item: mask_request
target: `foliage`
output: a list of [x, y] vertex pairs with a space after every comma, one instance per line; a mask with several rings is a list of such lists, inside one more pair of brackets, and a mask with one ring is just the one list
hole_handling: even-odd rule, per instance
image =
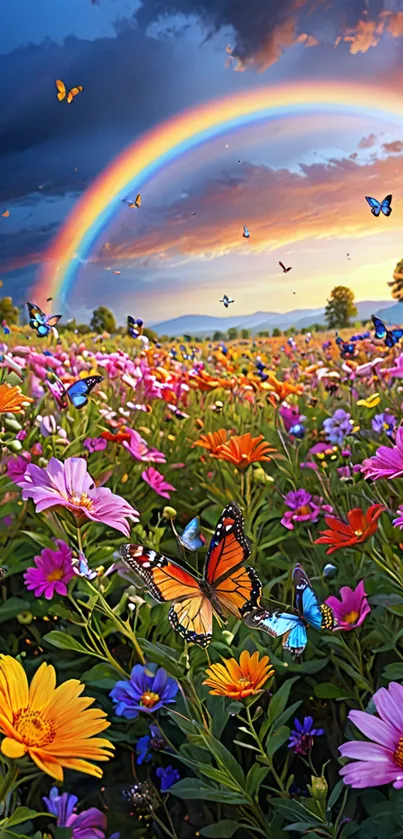
[[91, 330], [100, 334], [104, 332], [113, 333], [116, 329], [116, 322], [113, 314], [106, 306], [99, 306], [93, 313], [90, 323]]
[[227, 330], [228, 340], [236, 340], [236, 339], [238, 336], [238, 330], [234, 327], [232, 327]]
[[387, 284], [391, 287], [391, 294], [394, 299], [400, 302], [403, 300], [403, 258], [397, 264], [393, 274], [393, 280]]
[[0, 323], [3, 319], [6, 320], [8, 325], [14, 324], [18, 324], [19, 314], [19, 308], [13, 305], [11, 297], [4, 297], [0, 299]]
[[342, 329], [349, 326], [351, 319], [357, 315], [357, 309], [354, 304], [354, 293], [346, 287], [342, 286], [337, 286], [332, 291], [325, 310], [325, 317], [327, 324], [330, 329]]

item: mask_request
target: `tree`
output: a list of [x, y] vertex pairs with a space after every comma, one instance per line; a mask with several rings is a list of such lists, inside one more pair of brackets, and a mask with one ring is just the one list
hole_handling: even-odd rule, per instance
[[215, 342], [223, 341], [225, 338], [225, 336], [223, 332], [218, 330], [214, 332], [212, 340]]
[[258, 337], [269, 337], [269, 332], [268, 330], [258, 331]]
[[272, 337], [281, 337], [282, 335], [282, 333], [280, 329], [276, 327], [277, 328], [274, 328], [272, 333]]
[[238, 336], [238, 330], [234, 327], [232, 327], [227, 330], [228, 340], [235, 340]]
[[332, 291], [325, 310], [325, 317], [327, 324], [330, 329], [341, 329], [349, 326], [351, 318], [357, 316], [357, 309], [354, 303], [354, 293], [349, 288], [342, 286], [337, 286]]
[[395, 270], [393, 274], [393, 281], [388, 283], [389, 287], [392, 289], [391, 294], [393, 298], [398, 301], [403, 301], [403, 259], [397, 263]]
[[95, 310], [93, 312], [93, 316], [90, 322], [91, 330], [100, 334], [104, 332], [112, 333], [116, 331], [116, 322], [113, 314], [106, 306], [100, 306]]
[[8, 325], [13, 324], [17, 324], [19, 316], [19, 309], [13, 305], [11, 297], [4, 297], [0, 299], [0, 323], [2, 320], [6, 320]]
[[247, 329], [245, 328], [241, 330], [241, 338], [244, 339], [248, 339], [250, 336], [250, 331]]

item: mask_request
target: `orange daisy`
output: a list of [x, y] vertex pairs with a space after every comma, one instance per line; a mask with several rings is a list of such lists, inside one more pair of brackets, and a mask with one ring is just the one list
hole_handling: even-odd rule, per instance
[[222, 445], [226, 442], [227, 438], [227, 431], [224, 429], [220, 429], [220, 430], [201, 435], [198, 441], [193, 444], [195, 446], [199, 446], [205, 448], [209, 452], [215, 456], [220, 449]]
[[228, 441], [223, 443], [214, 453], [215, 458], [227, 461], [234, 464], [239, 469], [245, 469], [252, 463], [258, 461], [270, 461], [269, 453], [275, 452], [277, 450], [269, 446], [262, 434], [254, 439], [249, 432], [245, 434], [231, 437]]
[[238, 663], [234, 657], [227, 660], [223, 659], [224, 664], [218, 663], [212, 664], [206, 671], [207, 679], [202, 683], [211, 687], [209, 694], [225, 696], [235, 700], [241, 700], [259, 692], [264, 684], [275, 672], [273, 668], [269, 663], [269, 656], [264, 656], [259, 660], [259, 653], [255, 652], [252, 657], [248, 651], [242, 650]]
[[287, 381], [279, 381], [274, 374], [269, 373], [266, 381], [261, 384], [261, 388], [271, 391], [269, 399], [275, 406], [287, 399], [290, 394], [295, 394], [300, 395], [303, 393], [303, 389], [301, 385], [293, 385]]
[[9, 413], [20, 414], [24, 413], [24, 408], [34, 401], [32, 398], [23, 394], [19, 386], [11, 386], [6, 383], [0, 384], [0, 413]]
[[85, 688], [77, 679], [70, 679], [56, 688], [56, 674], [53, 666], [42, 663], [35, 673], [30, 686], [22, 665], [10, 655], [0, 655], [0, 733], [5, 735], [1, 743], [1, 751], [7, 758], [16, 759], [28, 754], [41, 770], [59, 781], [63, 781], [63, 767], [79, 771], [100, 778], [103, 774], [101, 769], [88, 760], [106, 761], [112, 757], [114, 746], [106, 739], [94, 737], [109, 726], [105, 712], [96, 708], [89, 709], [95, 700], [89, 697], [80, 697]]

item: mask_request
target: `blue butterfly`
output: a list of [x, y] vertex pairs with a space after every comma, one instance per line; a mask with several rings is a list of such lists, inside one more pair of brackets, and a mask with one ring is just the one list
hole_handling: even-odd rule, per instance
[[399, 329], [388, 330], [384, 323], [381, 319], [376, 316], [372, 315], [371, 317], [374, 325], [375, 331], [375, 337], [380, 340], [384, 340], [385, 345], [391, 349], [403, 336], [403, 329], [399, 328]]
[[371, 208], [371, 213], [378, 218], [381, 212], [386, 216], [390, 216], [392, 210], [391, 205], [392, 199], [392, 195], [388, 194], [381, 203], [376, 199], [371, 197], [365, 196], [366, 200]]
[[200, 532], [200, 525], [198, 517], [195, 517], [188, 523], [181, 536], [175, 531], [175, 535], [181, 545], [189, 551], [196, 551], [202, 548], [206, 542], [205, 537]]
[[248, 238], [250, 237], [250, 233], [247, 227], [245, 226], [243, 226], [243, 236], [244, 238]]
[[50, 333], [51, 329], [55, 327], [62, 316], [60, 315], [56, 315], [48, 316], [35, 304], [27, 302], [29, 317], [29, 326], [37, 332], [38, 337], [45, 337]]
[[335, 342], [339, 347], [341, 359], [352, 357], [355, 355], [355, 347], [353, 342], [347, 342], [343, 341], [341, 337], [336, 333], [336, 337]]
[[129, 315], [127, 318], [127, 328], [129, 336], [133, 338], [133, 339], [137, 339], [143, 332], [143, 321], [141, 318], [135, 319]]
[[248, 627], [263, 630], [275, 638], [283, 636], [283, 648], [289, 651], [294, 656], [300, 655], [305, 649], [307, 642], [307, 627], [310, 626], [318, 630], [333, 629], [335, 622], [334, 614], [331, 608], [325, 604], [320, 603], [301, 565], [298, 563], [293, 572], [293, 580], [295, 591], [295, 607], [297, 614], [273, 612], [269, 612], [262, 609], [256, 610], [245, 618], [245, 622]]
[[66, 389], [62, 382], [56, 376], [54, 382], [46, 381], [46, 384], [51, 392], [59, 408], [67, 409], [69, 400], [75, 408], [83, 408], [88, 402], [88, 396], [96, 385], [102, 381], [103, 377], [99, 375], [95, 375], [79, 379], [68, 387]]
[[88, 561], [84, 555], [85, 554], [80, 553], [79, 557], [73, 557], [72, 562], [73, 570], [76, 575], [84, 578], [90, 581], [94, 580], [98, 576], [97, 572], [90, 569], [88, 563]]

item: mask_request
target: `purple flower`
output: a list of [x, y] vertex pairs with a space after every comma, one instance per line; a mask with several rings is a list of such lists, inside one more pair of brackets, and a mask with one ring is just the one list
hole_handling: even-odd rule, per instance
[[176, 491], [172, 485], [165, 481], [164, 476], [152, 467], [149, 467], [143, 471], [141, 476], [146, 483], [159, 495], [170, 500], [170, 492]]
[[332, 595], [324, 602], [332, 608], [336, 619], [337, 629], [348, 631], [356, 628], [361, 625], [371, 610], [367, 598], [364, 587], [364, 580], [361, 580], [354, 590], [347, 586], [342, 587], [339, 592], [341, 600]]
[[6, 462], [7, 475], [15, 484], [20, 485], [20, 481], [23, 480], [26, 471], [31, 460], [31, 455], [27, 452], [23, 452], [22, 454], [15, 457], [9, 457]]
[[328, 439], [330, 443], [339, 445], [343, 443], [344, 438], [351, 432], [353, 423], [351, 419], [351, 415], [342, 409], [337, 409], [332, 416], [324, 420], [323, 425]]
[[372, 428], [374, 432], [380, 434], [385, 432], [388, 437], [392, 437], [397, 420], [393, 415], [386, 412], [382, 412], [382, 413], [375, 415], [372, 420]]
[[28, 568], [24, 575], [25, 584], [28, 590], [34, 591], [36, 597], [40, 597], [44, 594], [46, 599], [50, 600], [55, 593], [63, 596], [67, 596], [67, 585], [74, 575], [72, 564], [72, 553], [70, 548], [63, 540], [55, 540], [57, 549], [45, 548], [40, 555], [34, 557], [35, 567]]
[[340, 770], [340, 774], [344, 779], [344, 783], [356, 788], [367, 788], [393, 782], [393, 786], [397, 789], [403, 788], [403, 686], [395, 682], [390, 682], [387, 689], [382, 687], [374, 694], [373, 699], [377, 712], [379, 716], [356, 710], [350, 711], [349, 718], [354, 724], [370, 741], [348, 741], [339, 748], [342, 757], [352, 758], [355, 762], [349, 763]]
[[290, 428], [300, 423], [302, 418], [300, 414], [298, 406], [293, 405], [289, 405], [285, 402], [283, 402], [279, 409], [279, 413], [283, 421], [285, 430], [289, 433]]
[[140, 711], [148, 713], [153, 713], [165, 705], [174, 703], [179, 687], [177, 681], [169, 676], [163, 668], [157, 668], [157, 664], [139, 665], [134, 666], [131, 673], [130, 680], [122, 680], [117, 682], [110, 695], [115, 705], [115, 714], [130, 720], [137, 717]]
[[386, 478], [395, 478], [403, 475], [403, 427], [398, 427], [396, 434], [396, 443], [393, 447], [380, 446], [373, 457], [364, 460], [362, 464], [362, 471], [366, 479], [376, 480]]
[[96, 522], [101, 522], [121, 532], [126, 536], [131, 535], [126, 519], [136, 522], [138, 518], [138, 513], [129, 503], [119, 496], [112, 493], [110, 489], [102, 487], [96, 487], [93, 480], [87, 471], [86, 459], [74, 457], [68, 458], [63, 463], [52, 456], [46, 468], [41, 468], [33, 464], [29, 465], [22, 480], [18, 483], [22, 488], [22, 496], [24, 500], [32, 498], [36, 506], [36, 511], [40, 512], [55, 506], [61, 506], [69, 509], [78, 520], [84, 517]]
[[126, 428], [127, 432], [130, 436], [130, 441], [124, 440], [122, 444], [136, 460], [147, 462], [151, 462], [162, 463], [166, 462], [166, 458], [164, 454], [158, 450], [154, 448], [149, 449], [145, 441], [138, 432], [130, 428]]
[[398, 515], [393, 521], [393, 523], [394, 527], [398, 527], [399, 529], [403, 529], [403, 505], [400, 505], [397, 511]]
[[107, 440], [101, 437], [97, 437], [95, 438], [86, 438], [83, 444], [86, 449], [91, 453], [105, 450], [107, 447]]
[[300, 489], [295, 492], [291, 490], [284, 498], [285, 503], [290, 509], [285, 512], [281, 520], [281, 524], [289, 530], [294, 530], [294, 522], [299, 521], [308, 521], [317, 522], [321, 510], [329, 513], [333, 512], [333, 508], [329, 505], [323, 505], [323, 499], [318, 496], [313, 496], [304, 489]]
[[160, 779], [160, 789], [162, 793], [166, 792], [174, 783], [180, 780], [180, 773], [170, 765], [165, 769], [162, 767], [157, 768], [156, 774]]
[[77, 796], [66, 793], [61, 794], [56, 787], [52, 787], [49, 797], [43, 797], [43, 800], [49, 812], [57, 817], [57, 827], [68, 827], [72, 829], [72, 839], [105, 839], [106, 821], [106, 817], [101, 811], [96, 808], [90, 808], [78, 814], [75, 811], [78, 800]]
[[394, 360], [396, 366], [384, 369], [384, 373], [392, 378], [403, 378], [403, 354], [401, 354]]
[[54, 415], [47, 415], [40, 418], [40, 423], [39, 428], [40, 432], [43, 437], [47, 437], [56, 434], [58, 427]]
[[302, 724], [301, 724], [297, 718], [294, 719], [294, 724], [295, 728], [291, 733], [288, 743], [288, 748], [292, 748], [295, 754], [298, 754], [304, 756], [308, 755], [314, 744], [314, 737], [317, 736], [323, 735], [324, 731], [325, 730], [312, 728], [313, 724], [313, 718], [310, 716], [306, 716]]

